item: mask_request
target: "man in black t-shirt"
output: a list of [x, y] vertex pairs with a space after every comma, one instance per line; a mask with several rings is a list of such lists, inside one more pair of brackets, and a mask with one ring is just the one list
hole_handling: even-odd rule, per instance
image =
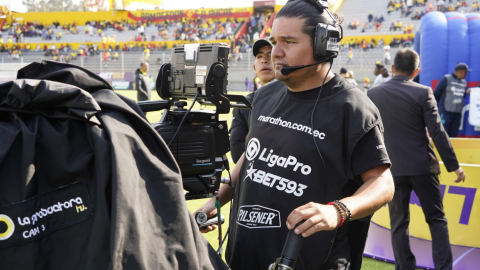
[[[378, 110], [365, 94], [339, 76], [330, 72], [331, 63], [319, 63], [294, 71], [287, 75], [281, 73], [281, 67], [308, 65], [316, 62], [313, 51], [315, 28], [319, 23], [334, 24], [333, 16], [307, 1], [289, 1], [277, 14], [272, 28], [270, 40], [273, 44], [272, 57], [277, 81], [271, 82], [258, 90], [253, 101], [254, 107], [250, 115], [250, 126], [245, 153], [239, 160], [232, 173], [232, 180], [236, 186], [234, 204], [231, 209], [230, 230], [226, 259], [232, 270], [249, 269], [265, 269], [280, 256], [287, 235], [300, 221], [305, 220], [294, 232], [306, 237], [295, 269], [360, 269], [368, 224], [360, 219], [369, 216], [392, 199], [394, 191], [393, 180], [389, 170], [390, 162], [383, 143], [382, 134], [383, 128]], [[352, 222], [343, 226], [342, 219], [348, 212], [344, 209], [328, 203], [336, 200], [341, 202], [350, 210]], [[219, 194], [221, 205], [227, 203], [231, 199], [230, 188], [222, 186]], [[214, 198], [198, 209], [210, 215], [215, 214]], [[215, 229], [209, 226], [206, 231]]]
[[[248, 125], [248, 119], [250, 111], [249, 109], [233, 109], [233, 116], [231, 128], [230, 147], [233, 161], [236, 163], [245, 150], [245, 143], [249, 128]], [[259, 79], [262, 86], [275, 79], [275, 74], [271, 60], [271, 55], [272, 45], [267, 39], [259, 39], [254, 44], [252, 49], [255, 60], [253, 67], [256, 74]], [[246, 96], [247, 100], [252, 101], [256, 92], [253, 92]]]

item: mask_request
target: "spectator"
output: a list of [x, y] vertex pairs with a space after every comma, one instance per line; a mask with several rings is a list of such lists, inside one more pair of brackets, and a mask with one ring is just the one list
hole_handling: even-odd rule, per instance
[[407, 33], [413, 33], [413, 25], [411, 21], [408, 27]]
[[386, 45], [388, 46], [384, 46], [384, 64], [386, 65], [390, 65], [391, 63], [391, 56], [389, 50], [390, 52], [390, 46]]
[[149, 60], [150, 54], [150, 50], [147, 46], [147, 48], [145, 48], [143, 52], [144, 54], [144, 59], [147, 63]]
[[347, 65], [351, 63], [352, 61], [353, 63], [353, 56], [354, 58], [353, 52], [353, 48], [351, 47], [350, 46], [348, 58]]
[[370, 12], [368, 16], [368, 22], [371, 23], [372, 23], [373, 17], [373, 12]]
[[350, 21], [347, 27], [347, 29], [355, 29], [352, 21]]
[[401, 32], [402, 28], [402, 22], [399, 20], [396, 25], [396, 29], [394, 30], [400, 30]]
[[348, 73], [347, 69], [342, 67], [340, 70], [340, 76], [342, 77], [348, 82], [353, 85], [357, 86], [357, 85], [356, 81], [352, 78], [351, 78], [349, 73]]
[[442, 0], [438, 0], [437, 5], [437, 11], [442, 12], [446, 11], [445, 10], [445, 2]]
[[387, 9], [387, 13], [390, 14], [394, 9], [393, 5], [390, 5]]
[[351, 70], [350, 69], [347, 73], [350, 77], [352, 79], [352, 83], [356, 86], [358, 86], [358, 85], [355, 79], [354, 78], [354, 72]]
[[353, 24], [355, 30], [359, 25], [359, 23], [358, 19], [355, 19], [354, 23]]
[[21, 59], [20, 58], [21, 52], [18, 50], [16, 49], [12, 51], [12, 59], [17, 60]]
[[390, 31], [396, 31], [396, 25], [394, 20], [393, 19], [390, 27]]
[[[459, 11], [457, 10], [462, 7], [462, 1], [458, 1], [457, 3], [457, 7], [456, 5], [455, 10]], [[476, 3], [474, 2], [473, 2], [472, 6]]]
[[395, 4], [395, 11], [398, 11], [402, 6], [402, 2], [401, 1], [397, 1]]
[[376, 77], [373, 85], [375, 86], [380, 84], [381, 76], [381, 71], [384, 67], [384, 65], [380, 62], [382, 61], [376, 61], [374, 70], [374, 74]]
[[105, 67], [108, 67], [108, 56], [107, 52], [104, 52], [103, 55], [103, 63]]

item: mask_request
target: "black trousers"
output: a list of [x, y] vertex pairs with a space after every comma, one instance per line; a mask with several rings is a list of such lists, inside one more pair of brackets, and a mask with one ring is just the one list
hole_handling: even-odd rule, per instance
[[438, 175], [430, 175], [408, 176], [394, 176], [395, 188], [394, 198], [389, 204], [392, 243], [396, 263], [395, 270], [414, 270], [416, 265], [416, 260], [410, 248], [409, 237], [409, 227], [410, 217], [409, 204], [411, 191], [414, 190], [419, 199], [427, 222], [431, 233], [433, 257], [434, 265], [436, 270], [452, 269], [452, 256], [447, 225], [447, 220], [444, 213], [439, 181]]

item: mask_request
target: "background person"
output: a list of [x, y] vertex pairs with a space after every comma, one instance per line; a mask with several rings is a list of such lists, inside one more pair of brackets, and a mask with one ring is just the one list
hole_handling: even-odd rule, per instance
[[[245, 141], [249, 130], [248, 121], [250, 110], [248, 109], [235, 109], [233, 111], [233, 117], [231, 127], [230, 145], [232, 158], [235, 164], [237, 162], [245, 150]], [[256, 78], [258, 78], [262, 86], [276, 78], [272, 63], [271, 56], [272, 45], [267, 39], [259, 39], [254, 44], [252, 50], [255, 60], [253, 67], [256, 74]], [[245, 97], [252, 103], [255, 93], [255, 91]]]
[[356, 81], [352, 78], [348, 70], [344, 68], [341, 68], [340, 71], [340, 76], [342, 77], [348, 82], [355, 86], [357, 86], [357, 85]]
[[[393, 180], [388, 169], [390, 164], [385, 148], [375, 147], [382, 144], [381, 119], [372, 102], [358, 89], [330, 71], [331, 63], [316, 63], [313, 51], [315, 28], [319, 23], [334, 24], [329, 14], [317, 6], [305, 1], [289, 1], [277, 14], [271, 32], [272, 52], [276, 81], [264, 85], [255, 93], [254, 108], [250, 114], [250, 126], [245, 153], [233, 170], [232, 179], [236, 185], [235, 204], [232, 208], [229, 239], [226, 258], [232, 270], [247, 269], [266, 269], [281, 253], [288, 232], [302, 219], [306, 222], [295, 229], [295, 233], [306, 237], [300, 256], [303, 269], [360, 269], [367, 231], [361, 234], [357, 232], [368, 228], [369, 218], [364, 221], [359, 219], [370, 215], [391, 200], [394, 191]], [[347, 212], [326, 203], [341, 204], [333, 200], [339, 200], [348, 207], [353, 221], [339, 228], [342, 214], [345, 218]], [[231, 198], [229, 186], [222, 186], [219, 194], [222, 205]], [[281, 73], [282, 67], [315, 64], [286, 75]], [[214, 198], [199, 209], [210, 215], [214, 213]], [[250, 214], [269, 216], [269, 220], [252, 219]], [[312, 141], [318, 145], [319, 152]], [[349, 238], [350, 233], [356, 237]], [[316, 101], [319, 97], [318, 107]]]
[[437, 148], [448, 171], [455, 171], [457, 178], [455, 182], [465, 181], [465, 175], [457, 160], [448, 136], [441, 123], [431, 88], [416, 83], [412, 81], [419, 71], [419, 55], [411, 49], [401, 49], [396, 54], [392, 68], [394, 76], [391, 80], [369, 90], [368, 95], [380, 111], [385, 127], [385, 143], [393, 165], [391, 169], [395, 184], [395, 193], [393, 199], [389, 204], [392, 243], [396, 262], [396, 269], [415, 269], [416, 261], [409, 244], [409, 232], [408, 228], [410, 219], [409, 208], [410, 195], [413, 188], [420, 200], [422, 208], [432, 236], [432, 246], [435, 269], [452, 269], [452, 254], [450, 246], [447, 222], [443, 208], [439, 179], [440, 167], [427, 133], [426, 128]]
[[453, 74], [447, 74], [440, 80], [435, 89], [434, 94], [435, 98], [438, 103], [439, 110], [443, 125], [449, 137], [456, 137], [458, 133], [461, 122], [461, 114], [463, 107], [465, 94], [470, 94], [470, 89], [467, 90], [467, 81], [465, 80], [467, 73], [471, 71], [465, 63], [458, 63]]
[[135, 80], [137, 92], [137, 101], [142, 101], [149, 100], [151, 96], [150, 78], [149, 77], [147, 73], [149, 69], [149, 65], [148, 62], [142, 62], [139, 69], [136, 70], [135, 75]]
[[390, 74], [385, 66], [381, 66], [383, 67], [379, 68], [379, 72], [380, 72], [378, 76], [377, 77], [374, 82], [373, 87], [377, 86], [385, 82], [387, 82], [391, 79], [391, 75]]
[[384, 66], [380, 61], [376, 61], [375, 63], [374, 74], [376, 77], [374, 81], [373, 86], [380, 84], [380, 81], [378, 81], [382, 78], [381, 74], [381, 70]]

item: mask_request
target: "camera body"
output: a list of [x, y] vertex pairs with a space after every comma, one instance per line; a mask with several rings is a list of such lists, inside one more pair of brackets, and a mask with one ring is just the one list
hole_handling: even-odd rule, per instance
[[[193, 98], [200, 88], [200, 97], [206, 98], [206, 89], [205, 85], [207, 74], [210, 68], [213, 63], [221, 63], [225, 71], [225, 75], [217, 78], [224, 87], [222, 87], [222, 94], [226, 94], [226, 87], [228, 83], [227, 76], [229, 48], [227, 44], [221, 43], [215, 44], [188, 44], [178, 47], [172, 49], [172, 54], [169, 68], [167, 63], [165, 67], [170, 70], [172, 80], [168, 82], [168, 88], [165, 84], [158, 85], [159, 81], [157, 79], [157, 91], [160, 89], [159, 95], [164, 99], [175, 97], [182, 98]], [[160, 72], [163, 72], [161, 67]]]
[[[222, 172], [227, 168], [229, 163], [226, 155], [230, 150], [230, 146], [227, 122], [219, 119], [219, 114], [230, 113], [230, 107], [251, 108], [250, 102], [243, 96], [227, 95], [227, 89], [228, 59], [229, 47], [222, 43], [215, 44], [188, 44], [172, 49], [172, 57], [170, 63], [162, 64], [156, 82], [157, 92], [163, 101], [147, 101], [138, 103], [143, 112], [164, 110], [160, 121], [152, 124], [154, 128], [169, 145], [169, 147], [181, 170], [186, 199], [197, 199], [215, 196], [219, 189]], [[186, 110], [187, 102], [181, 100], [192, 100], [195, 96], [200, 104], [215, 106], [215, 110]], [[230, 101], [238, 101], [244, 104], [231, 104]]]
[[[226, 155], [230, 150], [228, 128], [225, 120], [219, 120], [217, 114], [213, 111], [200, 110], [190, 112], [182, 126], [181, 130], [169, 146], [169, 148], [178, 164], [182, 173], [183, 185], [186, 192], [186, 199], [197, 199], [214, 196], [219, 187], [222, 173], [228, 163]], [[170, 142], [182, 119], [185, 115], [187, 110], [182, 108], [176, 108], [169, 112], [166, 120], [151, 124], [166, 142]]]

